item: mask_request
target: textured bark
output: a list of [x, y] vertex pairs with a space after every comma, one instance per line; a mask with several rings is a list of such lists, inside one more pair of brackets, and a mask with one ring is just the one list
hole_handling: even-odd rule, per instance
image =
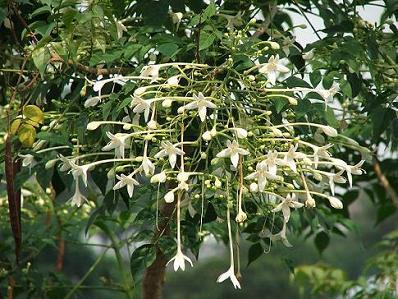
[[15, 252], [17, 263], [19, 262], [20, 253], [21, 249], [22, 238], [21, 221], [21, 190], [16, 190], [14, 184], [16, 175], [19, 171], [21, 167], [21, 161], [15, 161], [13, 157], [13, 149], [11, 139], [9, 135], [6, 140], [5, 161], [5, 168], [7, 188], [7, 194], [9, 209], [9, 216], [10, 222], [15, 244]]
[[[167, 257], [163, 253], [158, 246], [156, 250], [156, 258], [152, 265], [146, 269], [143, 279], [142, 284], [142, 299], [157, 299], [161, 298], [162, 293], [162, 289], [164, 282], [165, 273], [167, 261]], [[175, 203], [169, 204], [165, 203], [162, 207], [160, 213], [162, 218], [159, 227], [159, 229], [155, 228], [155, 238], [158, 238], [161, 234], [170, 234], [169, 223], [172, 216], [175, 208]]]

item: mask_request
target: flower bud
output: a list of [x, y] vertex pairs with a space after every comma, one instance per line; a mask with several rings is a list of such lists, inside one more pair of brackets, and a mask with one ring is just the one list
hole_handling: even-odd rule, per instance
[[170, 108], [172, 104], [172, 100], [170, 99], [165, 99], [162, 103], [162, 107], [166, 108]]
[[331, 206], [336, 209], [341, 209], [343, 208], [343, 204], [341, 200], [335, 197], [331, 196], [329, 196], [328, 199]]
[[307, 200], [305, 202], [305, 206], [308, 208], [314, 208], [316, 205], [315, 201], [309, 193], [307, 195]]
[[98, 128], [101, 124], [101, 122], [95, 121], [88, 123], [87, 126], [87, 130], [94, 130]]
[[331, 137], [335, 137], [339, 135], [338, 134], [337, 130], [329, 126], [322, 126], [322, 129], [325, 134]]
[[243, 223], [247, 218], [247, 214], [241, 210], [240, 210], [235, 219], [236, 222], [239, 223]]
[[166, 182], [167, 176], [166, 178], [166, 173], [164, 172], [160, 172], [160, 173], [153, 175], [150, 180], [151, 183], [162, 183]]
[[174, 191], [172, 190], [167, 193], [166, 194], [164, 198], [164, 199], [166, 203], [170, 203], [174, 202]]
[[250, 192], [255, 193], [257, 193], [259, 188], [258, 189], [258, 184], [253, 182], [254, 183], [251, 183], [249, 187], [250, 191]]
[[152, 130], [155, 130], [156, 129], [158, 124], [157, 123], [155, 120], [152, 120], [147, 123], [147, 127]]
[[214, 184], [216, 188], [221, 188], [222, 186], [222, 185], [221, 181], [217, 178], [215, 180], [215, 184]]

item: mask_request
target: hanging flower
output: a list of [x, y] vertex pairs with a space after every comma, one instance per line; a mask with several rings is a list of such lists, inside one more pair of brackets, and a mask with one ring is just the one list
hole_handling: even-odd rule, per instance
[[333, 173], [326, 175], [328, 176], [330, 188], [332, 195], [335, 195], [335, 183], [345, 183], [346, 181], [346, 180], [342, 175], [343, 171], [344, 173], [344, 168], [337, 173]]
[[177, 251], [176, 255], [167, 263], [167, 265], [173, 261], [174, 261], [173, 265], [174, 271], [178, 271], [176, 270], [180, 269], [183, 271], [185, 271], [185, 261], [187, 261], [193, 268], [193, 264], [190, 258], [183, 254], [180, 248], [178, 248]]
[[294, 194], [288, 194], [285, 199], [272, 210], [272, 212], [277, 212], [282, 211], [284, 217], [284, 221], [287, 223], [289, 221], [290, 215], [290, 208], [300, 208], [304, 206], [304, 204], [297, 201], [296, 199], [296, 195]]
[[147, 156], [144, 156], [142, 162], [141, 167], [144, 171], [145, 175], [148, 176], [153, 174], [155, 170], [155, 166], [153, 164]]
[[80, 176], [81, 177], [86, 187], [88, 184], [87, 180], [88, 180], [87, 176], [87, 172], [90, 167], [90, 164], [80, 166], [75, 164], [73, 161], [69, 161], [71, 168], [70, 173], [71, 171], [74, 178], [77, 182]]
[[116, 133], [114, 136], [111, 132], [106, 132], [107, 137], [111, 140], [110, 141], [107, 145], [102, 148], [103, 151], [108, 151], [114, 149], [115, 149], [115, 154], [116, 158], [120, 158], [124, 159], [125, 155], [125, 149], [126, 141], [129, 137], [129, 134], [121, 133]]
[[151, 109], [151, 105], [152, 101], [143, 99], [142, 98], [138, 96], [134, 96], [132, 101], [131, 102], [131, 108], [133, 108], [133, 112], [137, 114], [145, 113], [144, 114], [144, 118], [145, 122], [148, 122], [149, 114]]
[[116, 178], [120, 181], [114, 185], [113, 190], [116, 190], [122, 188], [126, 186], [127, 188], [128, 193], [131, 199], [134, 191], [134, 186], [135, 186], [139, 185], [138, 181], [136, 181], [133, 177], [134, 174], [132, 172], [131, 174], [127, 176], [123, 174], [120, 175], [122, 176], [116, 175]]
[[259, 68], [259, 72], [266, 75], [269, 82], [273, 85], [275, 85], [277, 76], [281, 73], [286, 73], [290, 71], [287, 67], [280, 63], [279, 56], [279, 55], [274, 56], [273, 54], [269, 59], [267, 63], [264, 64]]
[[178, 113], [182, 113], [186, 110], [191, 110], [198, 109], [199, 116], [202, 122], [205, 121], [207, 112], [207, 108], [209, 108], [214, 109], [218, 107], [213, 103], [205, 98], [203, 94], [200, 91], [199, 94], [193, 96], [194, 100], [194, 101], [183, 106], [178, 109]]
[[185, 154], [184, 151], [178, 148], [170, 142], [168, 141], [162, 141], [161, 144], [161, 146], [163, 149], [157, 153], [154, 157], [156, 158], [160, 158], [166, 156], [168, 156], [170, 165], [173, 170], [176, 164], [177, 155], [183, 155]]
[[298, 159], [302, 159], [306, 157], [306, 155], [302, 153], [296, 151], [298, 147], [298, 143], [294, 146], [292, 145], [289, 150], [285, 156], [283, 160], [283, 164], [289, 167], [293, 172], [297, 172], [296, 164], [295, 160]]
[[80, 192], [79, 183], [79, 182], [77, 179], [75, 182], [75, 192], [73, 196], [70, 200], [71, 204], [71, 206], [75, 206], [79, 207], [82, 205], [86, 202], [87, 202], [87, 198]]
[[33, 155], [29, 154], [23, 155], [24, 154], [19, 154], [19, 157], [23, 158], [22, 161], [22, 166], [25, 167], [29, 167], [30, 170], [36, 163], [36, 162]]
[[227, 139], [227, 148], [223, 150], [217, 154], [217, 157], [222, 158], [230, 157], [232, 163], [235, 168], [237, 167], [239, 160], [239, 155], [248, 155], [249, 151], [239, 147], [239, 145], [236, 140], [231, 141]]
[[328, 199], [331, 206], [336, 209], [343, 209], [343, 204], [341, 200], [337, 198], [332, 196], [328, 196]]
[[335, 82], [333, 82], [333, 84], [331, 88], [326, 90], [324, 89], [316, 89], [315, 91], [322, 97], [325, 102], [325, 110], [326, 110], [328, 106], [328, 102], [332, 102], [334, 98], [335, 94], [337, 94], [338, 93], [340, 89], [339, 85]]
[[61, 161], [62, 162], [60, 167], [60, 171], [64, 172], [70, 170], [72, 167], [72, 160], [68, 159], [61, 154], [58, 154], [58, 156]]
[[328, 151], [329, 148], [333, 147], [333, 144], [328, 144], [320, 147], [313, 145], [311, 145], [312, 148], [314, 152], [314, 160], [313, 158], [315, 168], [317, 168], [320, 156], [321, 157], [326, 158], [330, 158], [331, 156], [331, 155]]
[[221, 274], [217, 279], [218, 284], [219, 283], [221, 283], [224, 281], [229, 278], [231, 281], [235, 289], [241, 289], [241, 286], [234, 272], [234, 268], [231, 266], [226, 272]]

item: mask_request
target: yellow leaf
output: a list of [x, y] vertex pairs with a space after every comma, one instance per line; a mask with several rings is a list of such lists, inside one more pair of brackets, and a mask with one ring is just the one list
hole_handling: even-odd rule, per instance
[[38, 123], [42, 123], [44, 119], [44, 114], [40, 108], [35, 105], [26, 105], [23, 110], [23, 115], [29, 120]]
[[20, 119], [16, 119], [11, 123], [10, 130], [11, 134], [14, 135], [15, 135], [19, 128], [21, 124], [22, 120]]
[[26, 147], [32, 147], [36, 137], [36, 131], [34, 127], [32, 125], [24, 123], [24, 124], [21, 125], [18, 131], [18, 137], [22, 145]]

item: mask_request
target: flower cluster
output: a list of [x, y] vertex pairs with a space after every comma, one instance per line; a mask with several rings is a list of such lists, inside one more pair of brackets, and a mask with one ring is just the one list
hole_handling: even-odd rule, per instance
[[[343, 208], [343, 202], [335, 196], [335, 185], [347, 182], [352, 186], [352, 175], [361, 175], [363, 159], [353, 166], [342, 160], [332, 156], [334, 144], [340, 140], [338, 131], [331, 126], [297, 119], [291, 109], [310, 93], [315, 93], [325, 100], [325, 107], [340, 90], [336, 83], [329, 89], [313, 88], [286, 88], [278, 82], [278, 77], [291, 71], [279, 56], [284, 54], [276, 43], [272, 42], [274, 54], [266, 56], [268, 62], [260, 63], [253, 57], [253, 67], [240, 72], [230, 70], [233, 61], [228, 60], [225, 64], [215, 67], [204, 64], [178, 63], [151, 64], [144, 67], [138, 76], [116, 76], [87, 82], [92, 85], [94, 94], [86, 101], [86, 106], [95, 112], [98, 106], [112, 99], [102, 89], [108, 84], [118, 84], [129, 102], [121, 108], [122, 114], [110, 120], [93, 119], [87, 126], [88, 131], [101, 131], [108, 144], [101, 145], [101, 151], [115, 157], [100, 160], [101, 153], [85, 153], [68, 157], [60, 156], [61, 170], [71, 172], [75, 182], [75, 193], [71, 200], [72, 205], [80, 206], [88, 200], [81, 192], [81, 187], [88, 186], [90, 177], [89, 172], [97, 166], [104, 165], [108, 167], [109, 188], [117, 192], [125, 188], [129, 197], [134, 198], [135, 189], [154, 183], [165, 204], [175, 204], [177, 221], [177, 252], [173, 259], [174, 270], [185, 269], [185, 261], [192, 265], [191, 259], [183, 253], [183, 237], [181, 233], [181, 209], [188, 207], [191, 213], [196, 213], [195, 205], [205, 206], [207, 201], [224, 198], [222, 209], [226, 212], [226, 218], [230, 248], [230, 268], [216, 280], [220, 282], [230, 278], [235, 288], [241, 288], [235, 270], [231, 214], [239, 225], [244, 225], [253, 215], [245, 210], [244, 202], [257, 199], [267, 213], [281, 215], [283, 225], [274, 233], [270, 227], [265, 234], [271, 241], [281, 241], [287, 246], [291, 246], [287, 238], [288, 224], [293, 209], [312, 208], [324, 201], [337, 210]], [[282, 114], [274, 110], [276, 98], [286, 98], [289, 106]], [[209, 192], [204, 189], [213, 183], [217, 192]], [[315, 140], [314, 135], [323, 135], [320, 142]], [[96, 160], [90, 161], [95, 156]]]

